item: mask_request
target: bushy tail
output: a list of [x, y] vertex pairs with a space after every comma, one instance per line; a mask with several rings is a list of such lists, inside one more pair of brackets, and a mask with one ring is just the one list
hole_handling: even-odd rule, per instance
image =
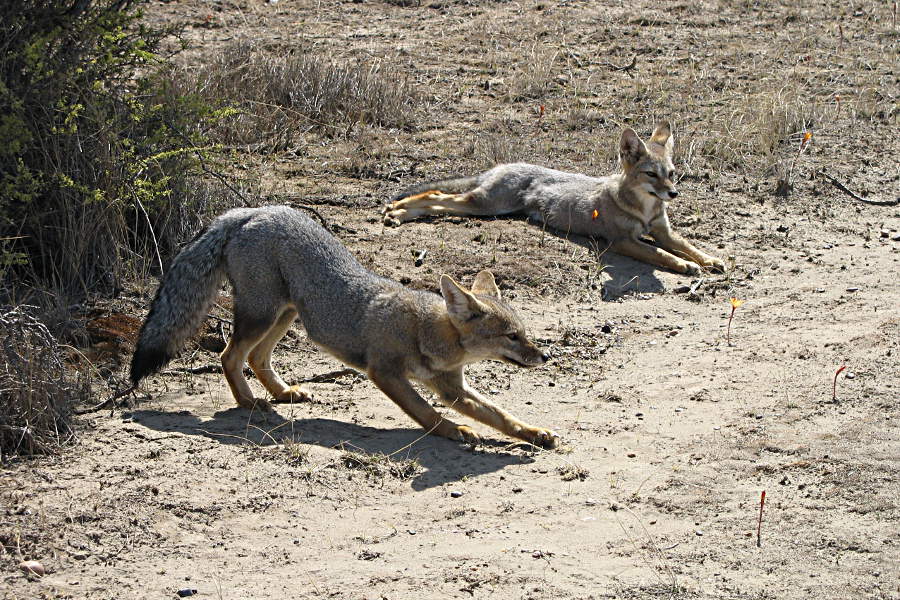
[[187, 338], [198, 330], [215, 298], [215, 293], [224, 278], [223, 252], [226, 243], [234, 230], [245, 223], [248, 218], [237, 218], [236, 210], [221, 217], [200, 233], [176, 256], [157, 291], [148, 315], [142, 326], [131, 364], [130, 378], [134, 386], [146, 376], [158, 370], [172, 359]]
[[477, 176], [464, 177], [452, 178], [438, 181], [419, 184], [405, 190], [394, 197], [391, 201], [393, 202], [431, 190], [436, 190], [444, 193], [453, 194], [465, 193], [479, 186]]

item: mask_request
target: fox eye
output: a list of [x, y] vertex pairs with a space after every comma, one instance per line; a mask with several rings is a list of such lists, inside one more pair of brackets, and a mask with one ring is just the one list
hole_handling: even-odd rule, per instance
[[516, 333], [508, 333], [510, 334], [506, 334], [506, 336], [509, 340], [515, 342], [520, 340], [519, 335]]
[[668, 178], [671, 180], [675, 178], [675, 171], [673, 170], [668, 173]]
[[649, 171], [645, 171], [645, 175], [653, 179], [655, 179], [658, 177], [656, 173], [654, 172]]

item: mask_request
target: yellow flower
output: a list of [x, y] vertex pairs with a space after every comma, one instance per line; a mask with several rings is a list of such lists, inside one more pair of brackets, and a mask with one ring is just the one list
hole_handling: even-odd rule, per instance
[[730, 300], [731, 306], [735, 309], [740, 308], [738, 307], [742, 306], [745, 301], [731, 296]]

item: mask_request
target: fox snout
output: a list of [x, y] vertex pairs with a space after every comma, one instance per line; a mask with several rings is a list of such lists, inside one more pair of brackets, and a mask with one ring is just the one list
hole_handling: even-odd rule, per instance
[[678, 196], [678, 192], [675, 188], [671, 188], [673, 189], [668, 190], [668, 195], [670, 199], [674, 199]]
[[506, 361], [519, 366], [529, 368], [536, 367], [544, 364], [552, 358], [550, 354], [543, 351], [531, 342], [526, 340], [524, 340], [512, 347], [506, 348], [502, 355]]

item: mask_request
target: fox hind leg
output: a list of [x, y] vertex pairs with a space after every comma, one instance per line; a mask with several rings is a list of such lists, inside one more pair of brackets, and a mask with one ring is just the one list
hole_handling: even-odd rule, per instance
[[271, 355], [278, 342], [282, 339], [296, 319], [298, 313], [292, 308], [286, 308], [248, 355], [248, 363], [260, 382], [277, 402], [307, 401], [312, 399], [312, 395], [299, 385], [288, 386], [273, 368], [271, 362]]
[[460, 194], [449, 194], [436, 190], [431, 190], [398, 200], [385, 207], [384, 224], [395, 225], [423, 216], [456, 215], [461, 216], [494, 214], [489, 211], [485, 211], [479, 204], [477, 194], [473, 191]]
[[243, 309], [236, 303], [234, 318], [234, 330], [232, 336], [221, 355], [224, 376], [238, 405], [248, 409], [258, 409], [262, 411], [271, 411], [273, 407], [264, 399], [255, 398], [249, 384], [243, 374], [243, 367], [251, 352], [266, 336], [276, 323], [275, 314], [263, 314]]

